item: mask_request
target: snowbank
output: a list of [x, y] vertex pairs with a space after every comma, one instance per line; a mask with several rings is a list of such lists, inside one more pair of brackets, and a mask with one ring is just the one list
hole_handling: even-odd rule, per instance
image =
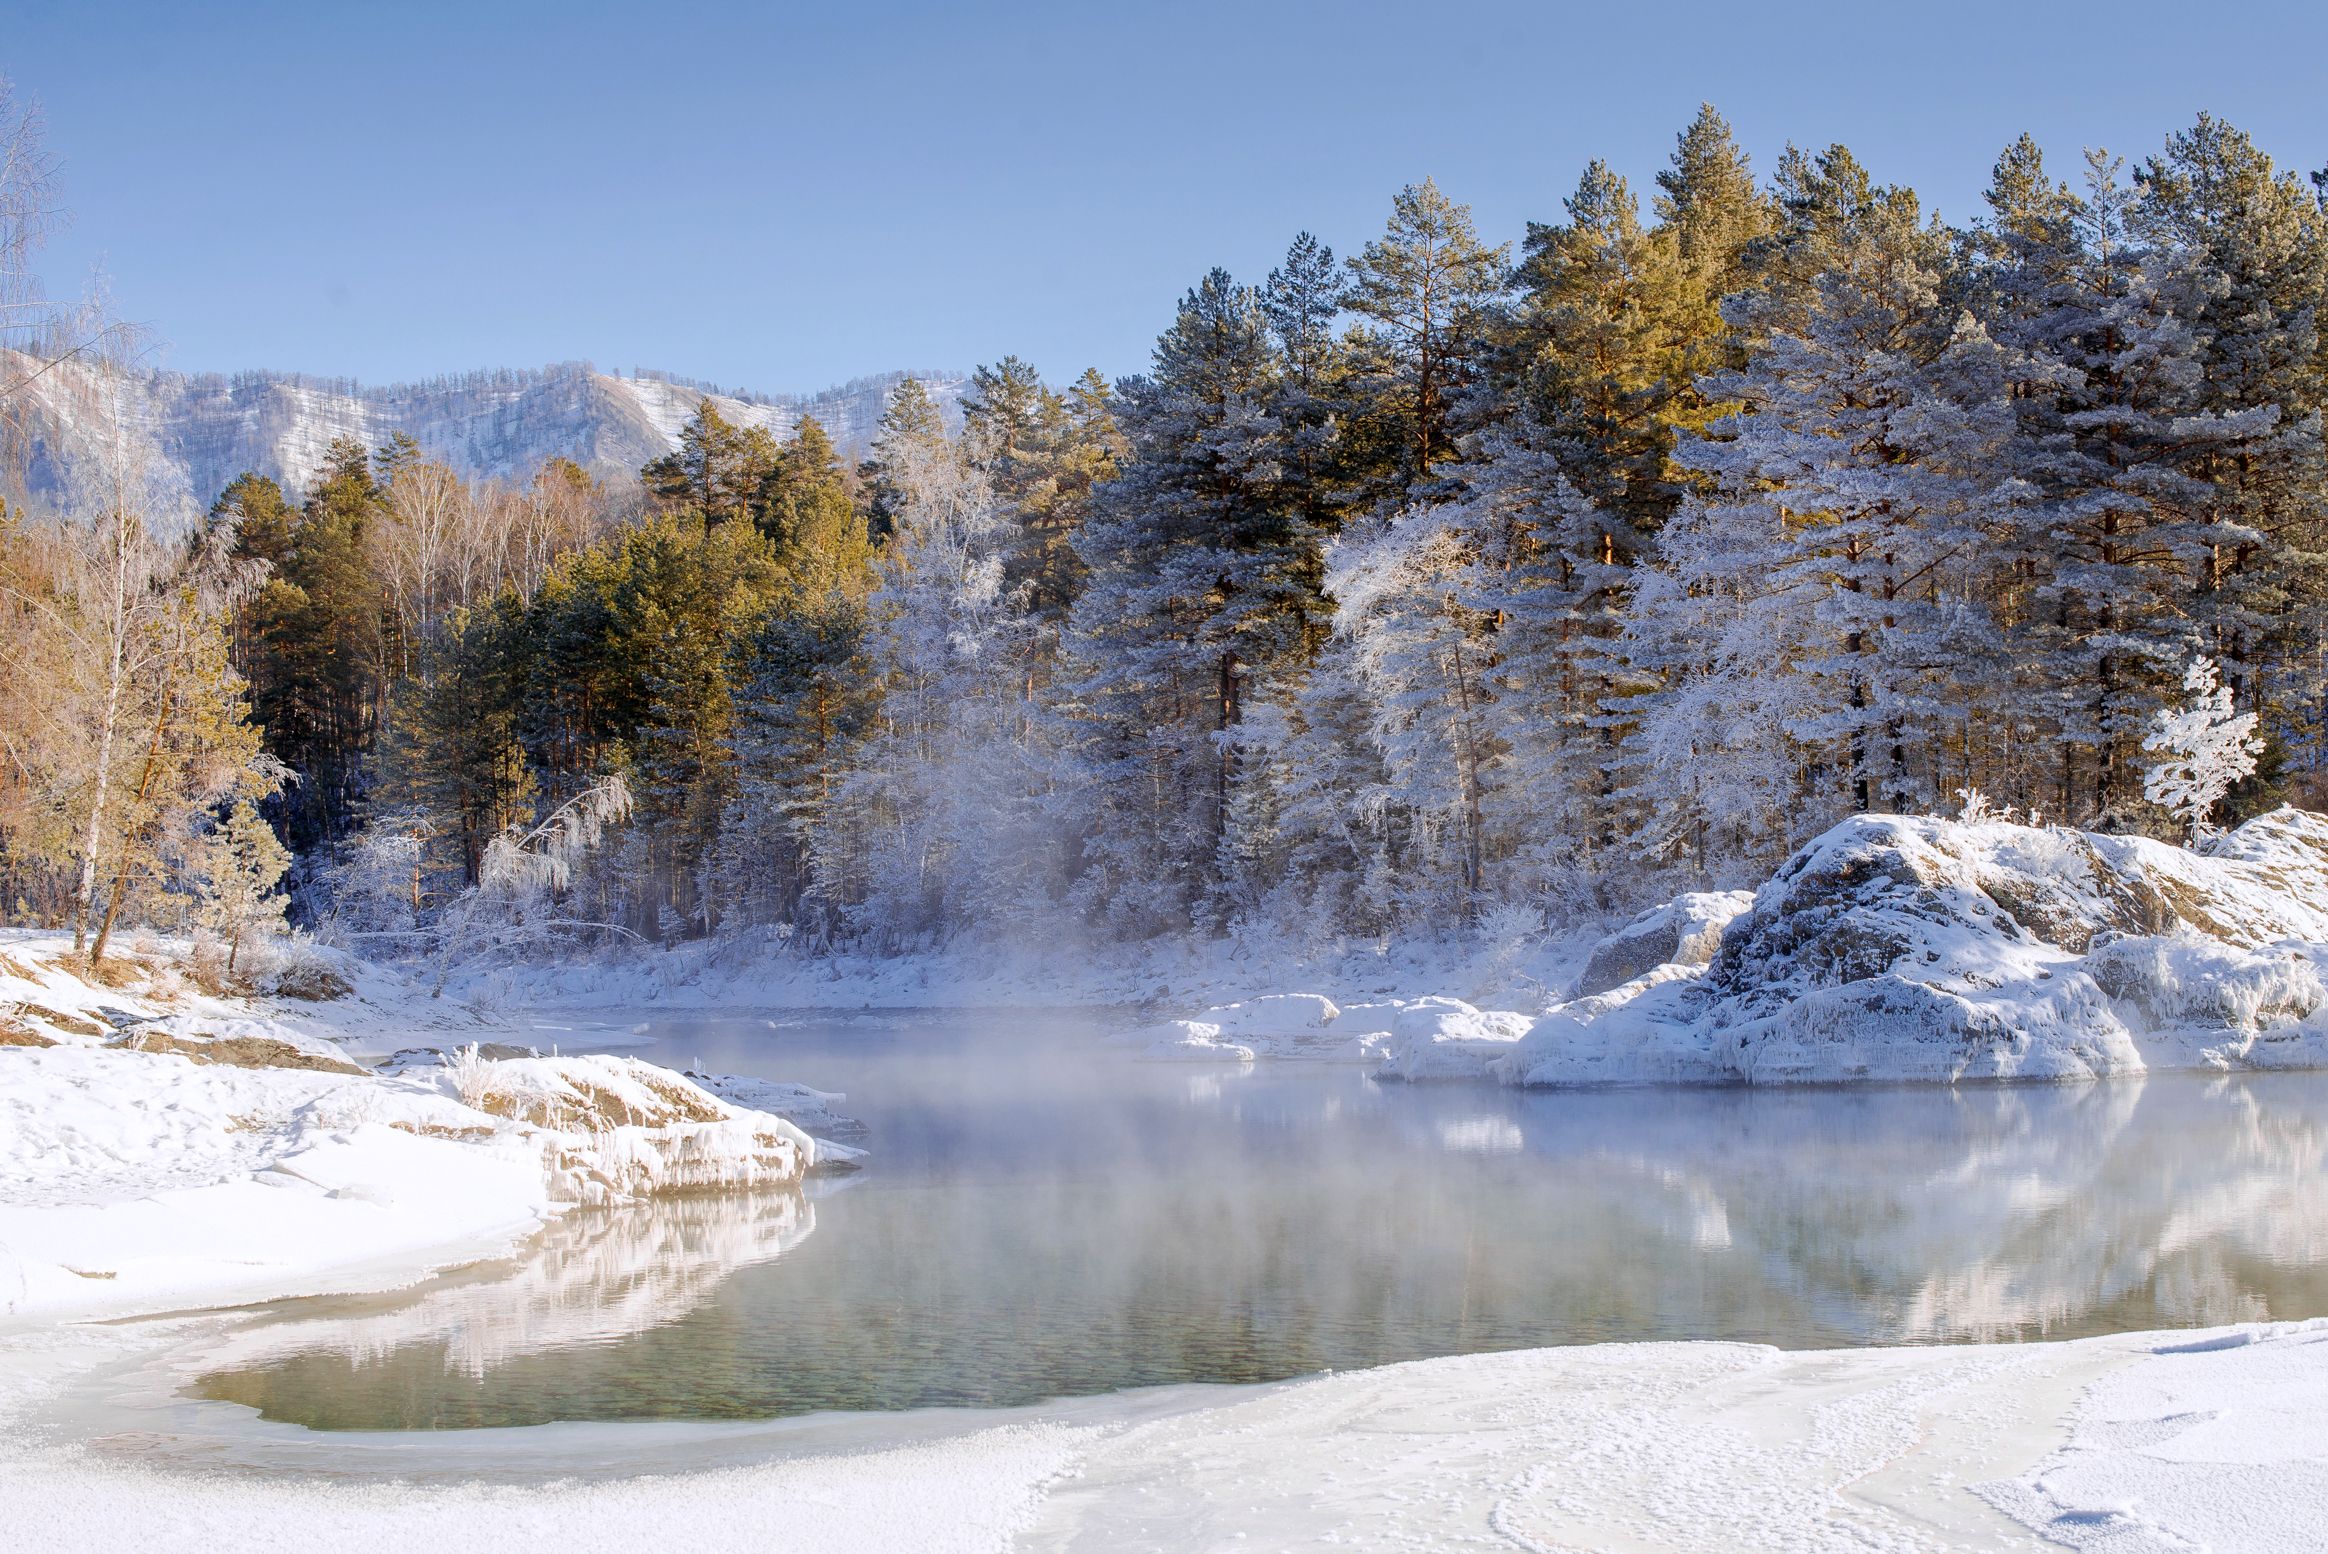
[[452, 1055], [415, 1052], [380, 1073], [351, 1062], [342, 1046], [249, 1003], [194, 993], [173, 976], [166, 955], [109, 961], [110, 987], [74, 975], [55, 936], [13, 934], [0, 941], [0, 1016], [25, 1037], [0, 1046], [0, 1316], [27, 1320], [136, 1312], [405, 1282], [432, 1267], [497, 1254], [569, 1208], [693, 1191], [796, 1187], [820, 1160], [818, 1144], [790, 1121], [719, 1097], [682, 1076], [622, 1057], [517, 1055], [497, 1061], [473, 1045]]

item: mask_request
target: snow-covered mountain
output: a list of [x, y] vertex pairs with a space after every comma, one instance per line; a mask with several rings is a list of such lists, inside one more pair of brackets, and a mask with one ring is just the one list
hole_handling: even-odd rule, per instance
[[[106, 458], [116, 419], [103, 411], [104, 379], [93, 370], [70, 363], [38, 376], [14, 408], [27, 439], [29, 486], [35, 499], [65, 507], [77, 489], [122, 462], [137, 470], [158, 527], [173, 528], [193, 520], [240, 472], [257, 470], [296, 491], [317, 471], [332, 441], [347, 436], [375, 448], [399, 430], [470, 476], [525, 476], [549, 456], [564, 455], [600, 471], [630, 471], [675, 447], [679, 430], [708, 396], [728, 419], [785, 434], [802, 415], [815, 416], [847, 459], [863, 456], [901, 371], [866, 377], [811, 395], [768, 395], [721, 389], [658, 373], [607, 374], [580, 362], [535, 369], [483, 371], [412, 384], [377, 386], [284, 373], [188, 374], [152, 370], [122, 379], [119, 425], [129, 459]], [[964, 379], [958, 372], [917, 373], [949, 416], [955, 417]], [[0, 379], [23, 377], [30, 361], [0, 351]]]

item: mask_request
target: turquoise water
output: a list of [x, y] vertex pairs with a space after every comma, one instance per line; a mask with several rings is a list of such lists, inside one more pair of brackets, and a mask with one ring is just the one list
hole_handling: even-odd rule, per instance
[[1791, 1347], [2030, 1338], [2328, 1313], [2328, 1076], [2179, 1077], [2080, 1087], [1545, 1093], [1377, 1085], [1350, 1069], [1263, 1065], [1245, 1070], [1143, 1064], [1097, 1043], [1088, 1020], [1031, 1015], [973, 1020], [696, 1021], [657, 1026], [650, 1059], [841, 1089], [870, 1128], [868, 1170], [802, 1195], [693, 1200], [571, 1217], [513, 1263], [468, 1271], [389, 1299], [283, 1302], [236, 1334], [196, 1390], [319, 1429], [459, 1428], [581, 1420], [760, 1418], [831, 1409], [999, 1406], [1166, 1383], [1263, 1381], [1413, 1358], [1547, 1344], [1686, 1338], [1753, 1340]]

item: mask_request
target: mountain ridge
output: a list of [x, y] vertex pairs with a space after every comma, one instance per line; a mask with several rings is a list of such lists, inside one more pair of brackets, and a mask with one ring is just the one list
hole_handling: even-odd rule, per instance
[[[867, 452], [892, 389], [908, 376], [920, 378], [951, 422], [957, 422], [965, 375], [952, 371], [874, 373], [807, 395], [724, 388], [660, 371], [602, 372], [584, 360], [531, 368], [493, 368], [406, 383], [378, 385], [287, 371], [251, 370], [229, 374], [140, 369], [111, 378], [93, 366], [68, 362], [36, 376], [18, 395], [26, 491], [36, 507], [70, 511], [118, 465], [126, 465], [158, 530], [191, 525], [236, 475], [255, 470], [298, 492], [316, 475], [334, 439], [348, 436], [375, 448], [400, 431], [470, 478], [523, 478], [550, 456], [566, 456], [600, 474], [628, 473], [677, 446], [679, 431], [707, 398], [730, 420], [786, 436], [802, 416], [816, 416], [847, 460]], [[0, 351], [0, 377], [25, 378], [26, 357]], [[119, 459], [108, 384], [119, 385]]]

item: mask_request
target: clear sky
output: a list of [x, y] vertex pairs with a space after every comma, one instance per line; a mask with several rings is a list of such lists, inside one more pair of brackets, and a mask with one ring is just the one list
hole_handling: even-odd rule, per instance
[[101, 264], [122, 314], [153, 326], [183, 369], [290, 368], [375, 381], [582, 358], [606, 367], [648, 366], [762, 391], [805, 390], [889, 367], [963, 367], [1016, 351], [1054, 377], [1139, 370], [1178, 293], [1213, 263], [1257, 280], [1303, 226], [1348, 253], [1379, 228], [1395, 188], [1430, 174], [1498, 241], [1554, 218], [1587, 157], [1603, 155], [1642, 192], [1701, 98], [1717, 103], [1765, 171], [1785, 143], [1848, 142], [1883, 180], [1911, 183], [1948, 218], [1971, 215], [1996, 150], [2028, 128], [2068, 173], [2086, 143], [2140, 156], [2205, 107], [2248, 129], [2285, 164], [2328, 163], [2328, 4], [2101, 3], [1528, 5], [1467, 3], [930, 5], [844, 0], [818, 5], [196, 3], [0, 0], [0, 70], [43, 105], [73, 220], [44, 265], [52, 291], [74, 291]]

